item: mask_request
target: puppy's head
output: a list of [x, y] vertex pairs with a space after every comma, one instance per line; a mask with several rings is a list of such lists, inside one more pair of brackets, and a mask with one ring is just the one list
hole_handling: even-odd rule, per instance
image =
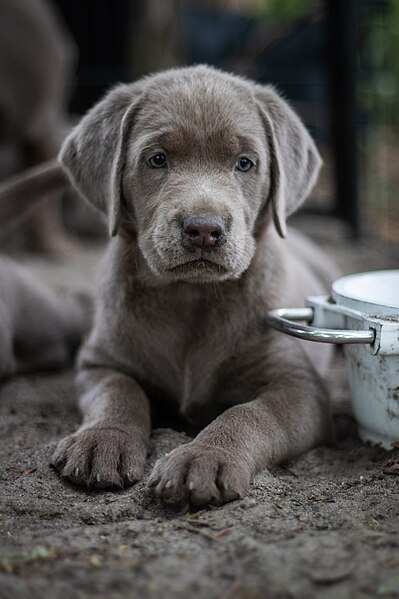
[[321, 161], [314, 144], [300, 120], [274, 90], [204, 66], [167, 71], [130, 85], [118, 86], [88, 113], [67, 139], [61, 151], [60, 159], [74, 184], [84, 197], [107, 215], [111, 234], [116, 235], [119, 225], [135, 231], [140, 250], [153, 273], [166, 280], [186, 280], [192, 282], [207, 282], [238, 278], [248, 267], [254, 255], [259, 232], [272, 218], [279, 235], [285, 236], [285, 220], [304, 200], [316, 180]]

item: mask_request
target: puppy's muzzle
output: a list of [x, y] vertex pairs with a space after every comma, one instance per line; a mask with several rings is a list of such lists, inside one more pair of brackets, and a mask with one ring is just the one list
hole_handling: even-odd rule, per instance
[[223, 245], [226, 241], [225, 231], [223, 222], [221, 218], [217, 217], [196, 216], [184, 219], [182, 226], [182, 234], [181, 239], [183, 247], [189, 250], [195, 250], [196, 247], [210, 251], [216, 247]]

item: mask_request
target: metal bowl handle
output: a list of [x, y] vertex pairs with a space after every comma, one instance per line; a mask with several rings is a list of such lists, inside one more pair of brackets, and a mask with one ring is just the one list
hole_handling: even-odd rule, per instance
[[301, 321], [312, 322], [314, 313], [313, 308], [306, 308], [278, 309], [270, 310], [267, 314], [266, 319], [266, 323], [273, 328], [282, 332], [302, 339], [324, 343], [347, 344], [373, 344], [375, 340], [375, 331], [371, 330], [339, 330], [319, 328], [300, 324], [296, 324], [292, 321]]

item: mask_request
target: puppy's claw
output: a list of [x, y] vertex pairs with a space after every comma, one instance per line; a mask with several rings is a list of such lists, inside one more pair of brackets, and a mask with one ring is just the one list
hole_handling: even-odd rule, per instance
[[58, 472], [61, 473], [64, 468], [66, 464], [66, 459], [59, 459], [58, 461], [54, 460], [49, 464], [51, 468], [52, 468]]
[[140, 477], [139, 476], [135, 476], [130, 472], [128, 472], [125, 477], [125, 487], [129, 487], [137, 483], [140, 479]]
[[150, 480], [148, 482], [148, 486], [151, 488], [153, 488], [157, 486], [160, 481], [160, 477], [153, 477], [155, 478], [150, 478]]
[[188, 485], [188, 489], [191, 491], [194, 490], [195, 486], [194, 482], [192, 481], [190, 481]]
[[165, 485], [166, 490], [167, 489], [171, 487], [172, 485], [172, 481], [170, 480], [168, 480]]
[[74, 477], [78, 478], [80, 474], [80, 468], [76, 467], [78, 468], [75, 468], [73, 475], [74, 473]]
[[99, 473], [97, 473], [96, 476], [96, 481], [99, 483], [101, 481], [101, 477]]

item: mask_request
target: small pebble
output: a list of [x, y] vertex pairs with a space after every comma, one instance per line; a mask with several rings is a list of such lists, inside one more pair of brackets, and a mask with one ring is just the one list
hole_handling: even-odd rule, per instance
[[240, 508], [242, 509], [246, 509], [254, 507], [258, 504], [257, 503], [256, 499], [251, 498], [245, 500], [240, 503]]

